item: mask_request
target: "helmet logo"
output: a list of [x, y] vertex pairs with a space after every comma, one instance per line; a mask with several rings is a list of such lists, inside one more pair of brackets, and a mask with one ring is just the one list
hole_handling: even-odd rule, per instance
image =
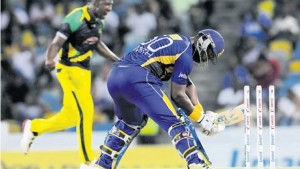
[[223, 54], [224, 50], [224, 49], [216, 55], [218, 56], [216, 57], [219, 57]]

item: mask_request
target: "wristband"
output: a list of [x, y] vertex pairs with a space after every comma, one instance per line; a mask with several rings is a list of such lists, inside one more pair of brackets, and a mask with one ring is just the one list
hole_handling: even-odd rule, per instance
[[203, 108], [201, 104], [197, 104], [197, 106], [196, 104], [192, 112], [188, 117], [194, 121], [196, 122], [200, 122], [203, 116]]

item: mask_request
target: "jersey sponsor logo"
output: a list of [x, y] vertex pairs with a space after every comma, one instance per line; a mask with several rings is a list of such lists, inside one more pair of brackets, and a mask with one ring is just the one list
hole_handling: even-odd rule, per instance
[[187, 79], [187, 75], [183, 73], [180, 72], [179, 76], [178, 77], [182, 78]]
[[98, 41], [98, 37], [90, 37], [86, 39], [83, 43], [84, 44], [92, 45], [97, 43]]

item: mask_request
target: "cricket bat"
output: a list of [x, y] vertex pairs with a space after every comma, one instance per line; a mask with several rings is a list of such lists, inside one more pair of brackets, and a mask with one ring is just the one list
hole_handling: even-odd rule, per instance
[[226, 127], [227, 126], [240, 122], [244, 120], [244, 104], [242, 104], [238, 106], [222, 112], [218, 113], [217, 120], [220, 123], [224, 123]]

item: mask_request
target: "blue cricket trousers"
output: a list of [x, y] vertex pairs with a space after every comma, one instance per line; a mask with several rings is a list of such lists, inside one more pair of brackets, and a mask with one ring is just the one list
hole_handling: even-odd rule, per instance
[[143, 115], [145, 114], [152, 119], [163, 129], [168, 132], [169, 127], [176, 123], [180, 122], [177, 115], [175, 110], [170, 100], [167, 96], [163, 91], [162, 85], [163, 85], [162, 81], [146, 69], [138, 65], [119, 63], [115, 63], [110, 73], [108, 80], [108, 89], [115, 103], [115, 110], [116, 116], [124, 121], [128, 124], [133, 125], [141, 125], [143, 119]]

